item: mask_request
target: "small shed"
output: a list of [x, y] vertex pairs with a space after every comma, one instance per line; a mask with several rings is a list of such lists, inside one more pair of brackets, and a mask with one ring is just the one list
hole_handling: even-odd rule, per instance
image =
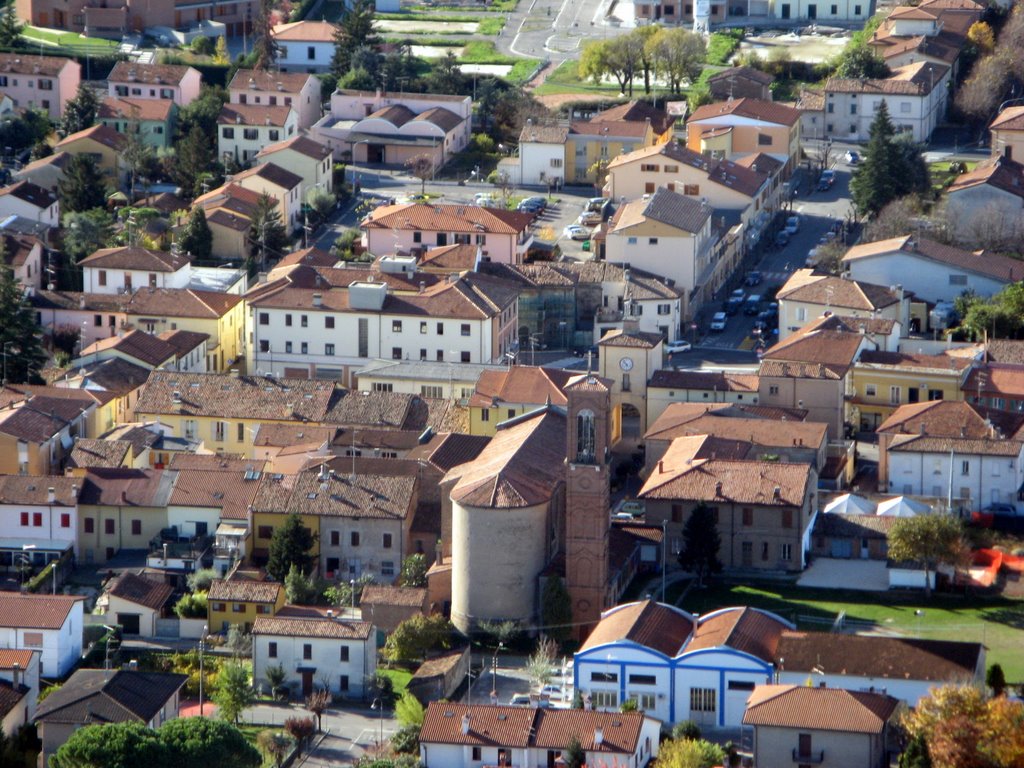
[[470, 647], [465, 647], [425, 661], [414, 674], [407, 686], [408, 690], [424, 705], [431, 701], [450, 698], [463, 682], [469, 672], [470, 666]]
[[124, 635], [156, 636], [157, 619], [168, 616], [169, 603], [174, 591], [173, 587], [162, 581], [153, 580], [131, 572], [124, 572], [111, 583], [107, 593], [107, 614], [116, 624], [121, 625]]
[[416, 615], [426, 613], [428, 589], [422, 588], [369, 584], [364, 587], [360, 601], [361, 619], [388, 633], [394, 631], [400, 623]]

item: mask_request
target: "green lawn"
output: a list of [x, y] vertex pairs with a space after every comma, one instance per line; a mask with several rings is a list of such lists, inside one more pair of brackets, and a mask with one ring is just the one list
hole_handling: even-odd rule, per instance
[[112, 52], [117, 50], [119, 43], [115, 41], [98, 38], [84, 37], [76, 33], [66, 32], [58, 32], [29, 26], [22, 28], [22, 37], [31, 42], [37, 42], [42, 41], [51, 45], [72, 48], [89, 48], [101, 52]]
[[459, 60], [466, 63], [515, 64], [520, 61], [519, 57], [502, 54], [497, 49], [495, 43], [488, 41], [470, 41], [465, 43], [463, 52]]
[[[987, 648], [987, 664], [1000, 663], [1009, 681], [1024, 683], [1024, 602], [1003, 598], [936, 596], [927, 601], [922, 594], [814, 589], [803, 589], [788, 585], [717, 583], [708, 588], [692, 590], [680, 606], [688, 611], [703, 614], [721, 607], [744, 605], [770, 610], [806, 629], [828, 630], [838, 614], [844, 611], [851, 622], [864, 622], [864, 629], [874, 628], [892, 633], [936, 639], [982, 642]], [[668, 590], [668, 603], [677, 598], [685, 585], [678, 584]], [[924, 611], [920, 617], [914, 613], [918, 610]]]
[[505, 24], [505, 18], [486, 18], [479, 21], [477, 30], [477, 34], [486, 35], [492, 35], [496, 36], [500, 34]]
[[540, 94], [578, 93], [582, 94], [605, 93], [617, 95], [619, 91], [618, 85], [611, 83], [594, 84], [591, 80], [582, 80], [578, 73], [578, 60], [566, 60], [550, 73], [542, 85], [535, 89], [535, 93]]
[[408, 684], [412, 677], [412, 673], [402, 669], [395, 669], [379, 667], [378, 672], [386, 676], [392, 680], [394, 691], [396, 698], [401, 698], [405, 692]]
[[[931, 179], [932, 186], [936, 193], [940, 194], [956, 179], [959, 174], [955, 171], [951, 169], [951, 163], [947, 161], [929, 163], [928, 168]], [[967, 171], [973, 170], [978, 163], [971, 161], [963, 163]]]

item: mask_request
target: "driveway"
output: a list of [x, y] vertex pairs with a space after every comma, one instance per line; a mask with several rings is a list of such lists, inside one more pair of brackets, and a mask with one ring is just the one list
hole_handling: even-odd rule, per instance
[[847, 589], [863, 591], [887, 591], [889, 587], [888, 576], [885, 562], [872, 560], [851, 560], [824, 558], [817, 558], [799, 578], [797, 584], [801, 587], [812, 587], [838, 589]]

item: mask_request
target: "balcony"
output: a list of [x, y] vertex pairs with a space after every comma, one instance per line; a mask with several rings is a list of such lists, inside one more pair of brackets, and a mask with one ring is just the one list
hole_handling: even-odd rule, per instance
[[801, 752], [799, 748], [792, 749], [792, 761], [801, 764], [819, 764], [823, 762], [824, 758], [824, 750], [805, 752]]

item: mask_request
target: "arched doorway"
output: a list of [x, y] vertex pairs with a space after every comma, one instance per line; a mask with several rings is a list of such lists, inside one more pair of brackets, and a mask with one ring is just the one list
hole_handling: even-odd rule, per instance
[[642, 437], [641, 432], [641, 415], [638, 409], [633, 405], [629, 403], [623, 403], [621, 406], [621, 436], [625, 439], [639, 439]]

